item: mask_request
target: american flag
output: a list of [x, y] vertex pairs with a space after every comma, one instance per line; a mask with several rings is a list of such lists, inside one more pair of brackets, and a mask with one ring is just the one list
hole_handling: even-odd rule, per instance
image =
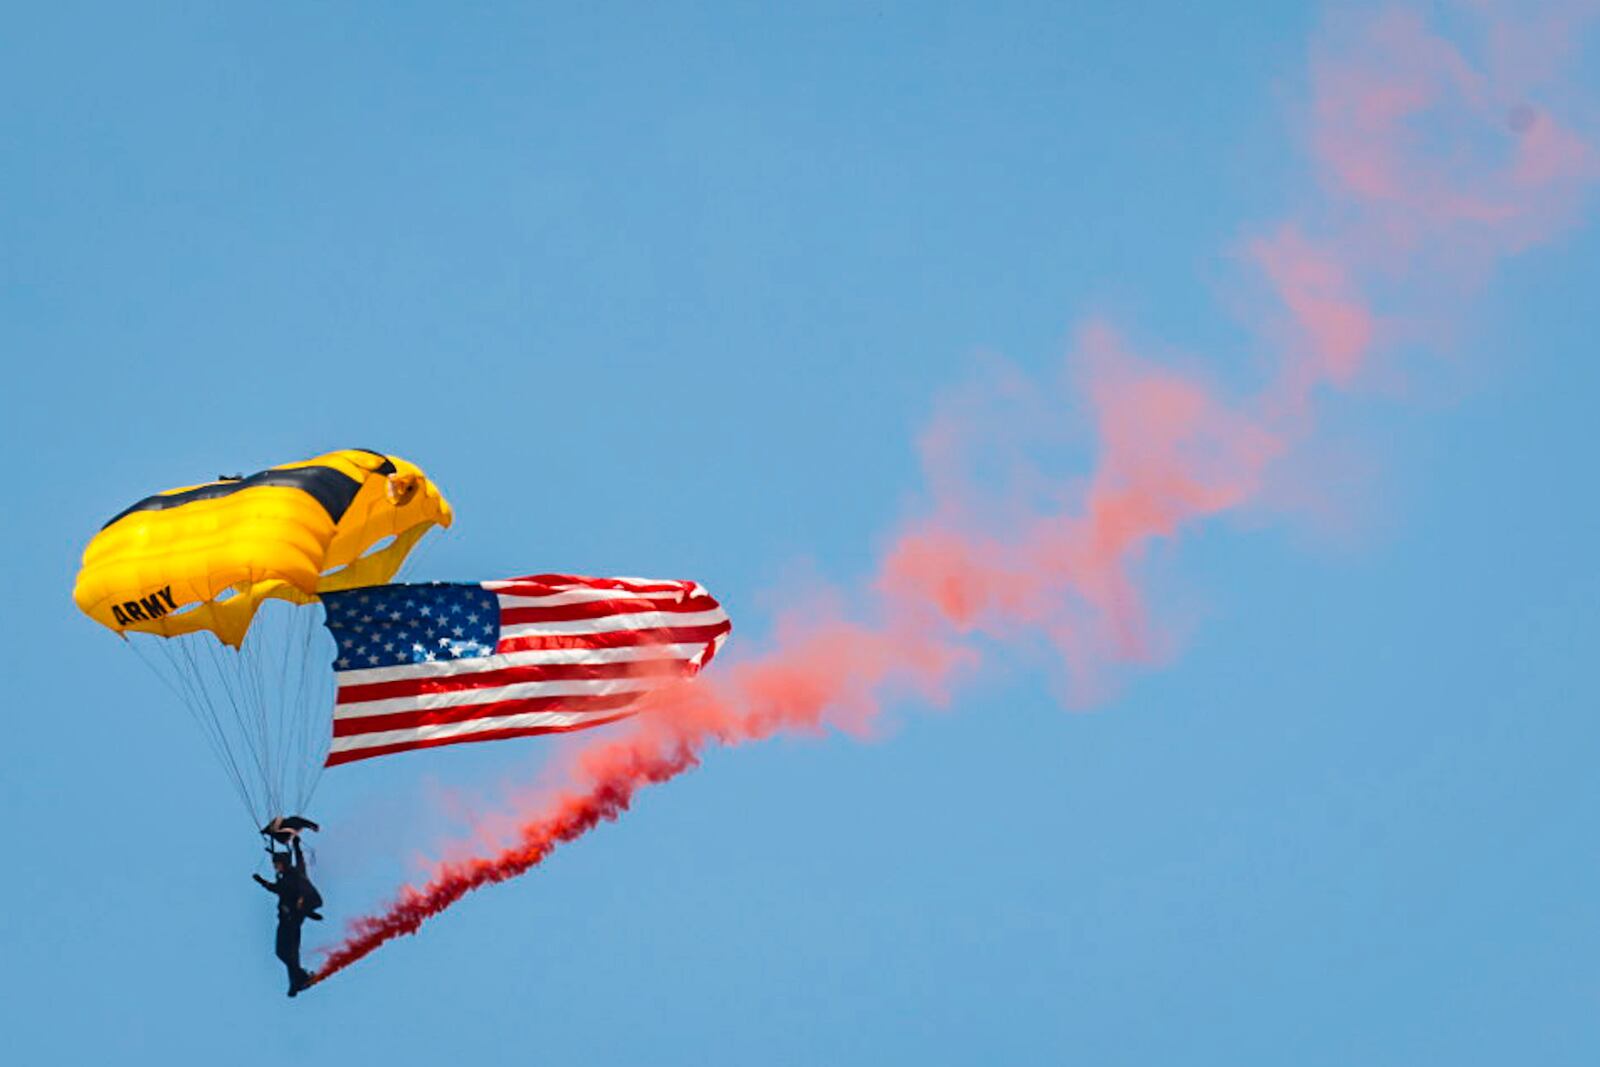
[[703, 587], [690, 581], [539, 575], [501, 581], [388, 585], [321, 594], [327, 625], [337, 643], [335, 704], [328, 766], [411, 749], [581, 729], [625, 718], [643, 692], [668, 680], [692, 675], [709, 662], [732, 628], [725, 611]]

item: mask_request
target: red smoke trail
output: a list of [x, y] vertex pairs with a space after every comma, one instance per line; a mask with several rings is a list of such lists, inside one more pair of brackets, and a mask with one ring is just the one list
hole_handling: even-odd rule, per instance
[[985, 500], [961, 473], [999, 428], [959, 413], [937, 420], [921, 442], [935, 498], [929, 515], [902, 530], [861, 595], [859, 622], [840, 609], [818, 608], [782, 621], [772, 651], [656, 695], [623, 734], [592, 742], [569, 756], [567, 789], [522, 818], [515, 843], [493, 855], [442, 863], [421, 886], [406, 886], [384, 911], [355, 921], [318, 973], [323, 979], [426, 921], [475, 888], [524, 874], [554, 848], [625, 812], [638, 790], [693, 768], [704, 746], [760, 740], [778, 732], [868, 728], [885, 700], [906, 692], [937, 701], [957, 675], [980, 662], [983, 639], [1047, 641], [1080, 684], [1106, 663], [1149, 661], [1157, 642], [1134, 576], [1150, 544], [1259, 497], [1270, 466], [1309, 431], [1309, 405], [1318, 389], [1353, 387], [1377, 351], [1406, 337], [1433, 300], [1458, 296], [1507, 256], [1550, 238], [1577, 219], [1587, 187], [1600, 173], [1600, 153], [1556, 116], [1568, 105], [1557, 76], [1594, 4], [1553, 8], [1540, 19], [1507, 20], [1477, 2], [1483, 44], [1476, 63], [1407, 10], [1334, 23], [1312, 55], [1307, 141], [1319, 187], [1315, 208], [1246, 244], [1273, 300], [1260, 331], [1274, 353], [1274, 369], [1257, 396], [1232, 403], [1203, 381], [1140, 360], [1106, 324], [1082, 328], [1071, 361], [1092, 413], [1099, 455], [1083, 487], [1051, 486], [1056, 506], [1028, 509], [1016, 499]]

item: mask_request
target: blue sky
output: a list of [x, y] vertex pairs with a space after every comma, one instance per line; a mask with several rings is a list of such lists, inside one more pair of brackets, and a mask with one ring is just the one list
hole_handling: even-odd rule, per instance
[[[1331, 537], [1300, 517], [1215, 523], [1160, 556], [1161, 586], [1187, 620], [1177, 656], [1085, 714], [1061, 709], [1054, 668], [1018, 655], [937, 714], [903, 705], [884, 740], [807, 739], [721, 752], [522, 880], [484, 892], [297, 1002], [283, 998], [269, 900], [246, 879], [260, 855], [197, 733], [135, 658], [73, 610], [69, 593], [82, 544], [108, 515], [156, 488], [357, 444], [419, 461], [449, 492], [460, 521], [419, 560], [417, 577], [469, 579], [543, 570], [695, 577], [720, 594], [751, 645], [760, 643], [774, 594], [798, 573], [857, 580], [919, 493], [914, 437], [941, 393], [999, 353], [1043, 378], [1054, 374], [1082, 317], [1102, 313], [1235, 374], [1238, 325], [1222, 308], [1240, 232], [1281, 214], [1305, 179], [1286, 127], [1318, 11], [1299, 4], [1063, 9], [1056, 5], [705, 5], [560, 12], [532, 5], [280, 5], [250, 10], [62, 4], [14, 14], [1, 42], [0, 333], [11, 499], [10, 719], [0, 796], [9, 814], [0, 1027], [19, 1062], [543, 1060], [596, 1062], [1593, 1063], [1600, 1051], [1596, 622], [1592, 300], [1600, 236], [1586, 228], [1509, 263], [1458, 321], [1450, 353], [1409, 353], [1407, 389], [1336, 399], [1318, 416], [1349, 529]], [[369, 908], [448, 827], [438, 795], [483, 796], [534, 778], [550, 747], [533, 742], [446, 750], [330, 771], [319, 795], [318, 880], [335, 919]]]

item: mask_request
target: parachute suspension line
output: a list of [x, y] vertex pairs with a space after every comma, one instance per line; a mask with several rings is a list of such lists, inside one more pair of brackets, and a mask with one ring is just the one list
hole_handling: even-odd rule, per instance
[[193, 695], [193, 705], [210, 725], [226, 758], [227, 765], [237, 780], [241, 799], [250, 817], [255, 817], [256, 810], [248, 778], [241, 764], [242, 754], [235, 754], [233, 743], [223, 722], [219, 703], [209, 695], [202, 669], [193, 649], [194, 641], [206, 641], [198, 637], [193, 640], [181, 639], [175, 642], [164, 641], [159, 644], [167, 658], [174, 674], [183, 681]]
[[281, 815], [298, 814], [303, 810], [304, 802], [299, 784], [304, 772], [297, 759], [296, 739], [302, 719], [310, 713], [300, 696], [306, 666], [303, 655], [298, 655], [298, 637], [306, 616], [312, 614], [309, 608], [295, 608], [281, 620], [275, 620], [270, 630], [263, 629], [262, 639], [271, 638], [272, 648], [265, 651], [269, 664], [281, 666], [281, 675], [276, 680], [277, 684], [269, 687], [263, 681], [263, 694], [275, 694], [275, 699], [268, 697], [273, 719], [279, 725], [273, 738], [276, 758], [276, 784]]
[[275, 759], [274, 735], [269, 711], [267, 693], [262, 674], [261, 644], [270, 629], [270, 624], [259, 634], [247, 633], [239, 651], [244, 668], [240, 682], [250, 684], [244, 695], [254, 715], [258, 740], [264, 766], [263, 786], [266, 796], [266, 817], [285, 813], [282, 809], [282, 769]]
[[[216, 694], [227, 695], [225, 678], [210, 679], [194, 647], [196, 642], [205, 643], [207, 638], [197, 636], [193, 641], [186, 639], [177, 640], [175, 658], [180, 655], [185, 665], [182, 671], [184, 677], [190, 679], [200, 707], [209, 715], [220, 738], [241, 781], [247, 811], [253, 821], [260, 811], [251, 787], [251, 780], [246, 770], [246, 753], [235, 749], [244, 740], [243, 735], [229, 730], [224, 720], [223, 702]], [[212, 675], [216, 673], [213, 659]]]
[[275, 602], [265, 606], [246, 641], [257, 706], [264, 730], [273, 814], [284, 815], [301, 813], [306, 799], [302, 785], [305, 769], [299, 757], [297, 740], [305, 720], [319, 711], [304, 695], [308, 670], [304, 630], [315, 623], [316, 612], [312, 606], [293, 606]]
[[302, 732], [302, 750], [301, 765], [305, 772], [304, 802], [309, 803], [321, 782], [332, 737], [332, 716], [334, 708], [335, 690], [331, 668], [335, 653], [332, 635], [324, 629], [325, 608], [319, 604], [314, 617], [307, 620], [304, 636], [303, 661], [306, 665], [307, 706], [317, 710], [306, 718]]
[[[241, 727], [242, 717], [232, 690], [231, 682], [206, 638], [200, 637], [194, 642], [179, 639], [179, 650], [197, 681], [196, 684], [217, 722], [219, 731], [232, 751], [236, 740], [243, 749], [248, 736]], [[253, 819], [260, 813], [258, 801], [251, 786], [251, 778], [245, 769], [241, 767], [241, 776], [245, 783], [247, 806]], [[241, 751], [236, 758], [241, 765], [255, 761], [259, 775], [259, 761], [253, 758], [254, 754], [247, 751]], [[224, 721], [224, 701], [234, 723], [232, 733]], [[207, 649], [204, 659], [194, 649], [196, 642]]]
[[210, 713], [209, 706], [196, 691], [194, 677], [180, 669], [176, 656], [165, 641], [157, 641], [154, 646], [160, 649], [169, 669], [164, 671], [147, 656], [136, 639], [127, 639], [126, 643], [141, 662], [180, 702], [193, 720], [224, 771], [249, 816], [250, 796], [243, 775], [214, 715]]
[[[309, 803], [319, 786], [326, 769], [326, 761], [332, 741], [335, 688], [332, 671], [335, 647], [331, 634], [324, 629], [325, 609], [319, 604], [316, 618], [308, 620], [305, 635], [303, 661], [308, 665], [306, 706], [314, 710], [306, 718], [302, 733], [303, 738], [301, 764], [307, 778], [304, 788], [304, 803]], [[318, 656], [315, 668], [311, 667], [314, 655]]]
[[[247, 749], [257, 774], [243, 774], [258, 823], [272, 816], [303, 813], [321, 778], [332, 701], [331, 676], [323, 665], [332, 658], [331, 649], [324, 655], [321, 643], [331, 641], [322, 629], [320, 605], [291, 605], [270, 601], [263, 606], [238, 649], [208, 648], [213, 677], [206, 679], [212, 705], [223, 723], [219, 733], [231, 741], [231, 750]], [[246, 763], [241, 753], [235, 761]]]
[[[267, 748], [273, 793], [271, 804], [276, 813], [291, 814], [285, 807], [285, 782], [287, 770], [283, 756], [281, 734], [287, 732], [288, 725], [274, 711], [272, 694], [274, 690], [268, 683], [267, 672], [276, 666], [278, 693], [277, 703], [282, 703], [281, 687], [288, 669], [282, 658], [283, 642], [267, 641], [266, 646], [258, 645], [252, 651], [253, 671], [256, 687], [258, 713], [263, 724], [264, 736], [271, 742]], [[276, 627], [262, 636], [273, 637], [283, 627]], [[275, 656], [267, 659], [266, 654], [274, 649], [279, 653]]]
[[[291, 766], [291, 741], [299, 709], [294, 699], [294, 690], [290, 688], [292, 664], [290, 657], [294, 647], [293, 636], [298, 626], [298, 615], [306, 609], [290, 610], [287, 617], [274, 621], [271, 627], [262, 631], [263, 646], [259, 651], [264, 664], [260, 675], [262, 696], [271, 718], [277, 725], [273, 736], [276, 771], [275, 782], [277, 793], [276, 803], [280, 814], [289, 815], [299, 813], [299, 801], [289, 789], [291, 771], [297, 773], [298, 769]], [[276, 671], [276, 679], [267, 678], [265, 674]]]
[[[229, 693], [237, 703], [246, 732], [243, 737], [257, 767], [257, 784], [260, 790], [261, 808], [255, 813], [266, 819], [273, 814], [272, 808], [270, 766], [270, 753], [263, 748], [264, 725], [253, 697], [250, 656], [244, 649], [249, 633], [237, 648], [217, 648], [209, 646], [215, 659], [218, 673], [227, 677]], [[235, 657], [231, 664], [227, 659], [230, 653]]]
[[239, 659], [237, 676], [239, 681], [241, 703], [249, 714], [255, 738], [253, 747], [258, 754], [261, 766], [261, 784], [265, 806], [262, 813], [266, 819], [278, 814], [273, 775], [273, 754], [270, 742], [270, 730], [262, 704], [258, 674], [258, 659], [253, 624], [235, 652]]
[[415, 576], [422, 569], [421, 565], [432, 553], [443, 530], [435, 532], [435, 536], [422, 538], [402, 561], [389, 581], [394, 582], [407, 582], [417, 580]]
[[310, 684], [311, 626], [315, 625], [316, 609], [308, 609], [301, 612], [290, 634], [286, 635], [286, 647], [297, 648], [299, 666], [294, 686], [288, 690], [288, 699], [293, 702], [292, 730], [286, 730], [287, 753], [295, 764], [294, 797], [297, 811], [304, 811], [310, 800], [308, 791], [311, 769], [307, 764], [308, 755], [306, 739], [312, 717], [319, 717]]
[[[276, 655], [269, 657], [269, 664], [280, 671], [275, 685], [269, 688], [263, 683], [263, 696], [276, 706], [272, 710], [278, 727], [273, 737], [276, 766], [276, 784], [281, 815], [299, 814], [299, 800], [290, 787], [291, 774], [298, 774], [298, 768], [292, 766], [292, 739], [297, 723], [299, 709], [291, 683], [298, 675], [288, 657], [294, 647], [293, 637], [299, 627], [292, 612], [289, 617], [273, 626], [271, 634]], [[276, 694], [275, 700], [265, 696], [269, 693]]]
[[300, 669], [295, 694], [300, 712], [294, 719], [295, 735], [292, 750], [295, 759], [297, 808], [305, 810], [320, 781], [324, 768], [326, 745], [331, 738], [331, 720], [324, 726], [324, 711], [332, 718], [332, 693], [328, 675], [320, 663], [313, 667], [312, 657], [319, 648], [323, 610], [320, 604], [299, 613], [300, 635], [298, 654]]
[[[286, 647], [299, 646], [299, 667], [294, 685], [289, 691], [288, 700], [292, 702], [292, 717], [286, 718], [285, 740], [286, 758], [294, 762], [294, 795], [296, 812], [303, 812], [309, 800], [306, 791], [308, 769], [305, 765], [306, 756], [304, 739], [311, 714], [309, 688], [307, 683], [310, 642], [308, 629], [303, 624], [292, 629], [285, 639]], [[312, 611], [308, 610], [302, 614], [311, 615]]]
[[322, 627], [320, 605], [303, 606], [272, 603], [265, 606], [238, 649], [217, 643], [208, 633], [153, 641], [166, 665], [153, 660], [137, 638], [128, 642], [142, 661], [184, 705], [256, 827], [272, 816], [303, 813], [319, 783], [328, 740], [333, 678], [324, 665], [332, 659], [331, 640]]
[[141, 662], [179, 701], [199, 728], [205, 741], [227, 774], [241, 800], [246, 800], [242, 777], [213, 725], [200, 709], [188, 683], [188, 678], [179, 671], [170, 651], [158, 642], [155, 647], [160, 648], [168, 664], [168, 670], [164, 671], [144, 653], [138, 641], [124, 637], [125, 644]]
[[[237, 664], [229, 665], [225, 663], [224, 656], [236, 653], [232, 649], [215, 642], [201, 640], [201, 644], [205, 647], [210, 658], [212, 672], [228, 702], [238, 734], [242, 741], [247, 741], [252, 735], [251, 723], [247, 722], [249, 708], [244, 705], [242, 685]], [[264, 792], [269, 780], [260, 744], [248, 744], [249, 754]], [[263, 820], [269, 816], [264, 806], [269, 798], [262, 796], [260, 805], [251, 803], [252, 815]]]

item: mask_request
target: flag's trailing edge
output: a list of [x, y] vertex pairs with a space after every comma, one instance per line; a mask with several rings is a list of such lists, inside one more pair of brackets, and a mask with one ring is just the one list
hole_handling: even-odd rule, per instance
[[644, 692], [667, 681], [692, 675], [712, 659], [732, 628], [720, 604], [702, 586], [690, 581], [538, 575], [500, 581], [387, 585], [323, 594], [327, 625], [338, 645], [334, 668], [337, 686], [328, 766], [417, 748], [584, 729], [627, 717]]

